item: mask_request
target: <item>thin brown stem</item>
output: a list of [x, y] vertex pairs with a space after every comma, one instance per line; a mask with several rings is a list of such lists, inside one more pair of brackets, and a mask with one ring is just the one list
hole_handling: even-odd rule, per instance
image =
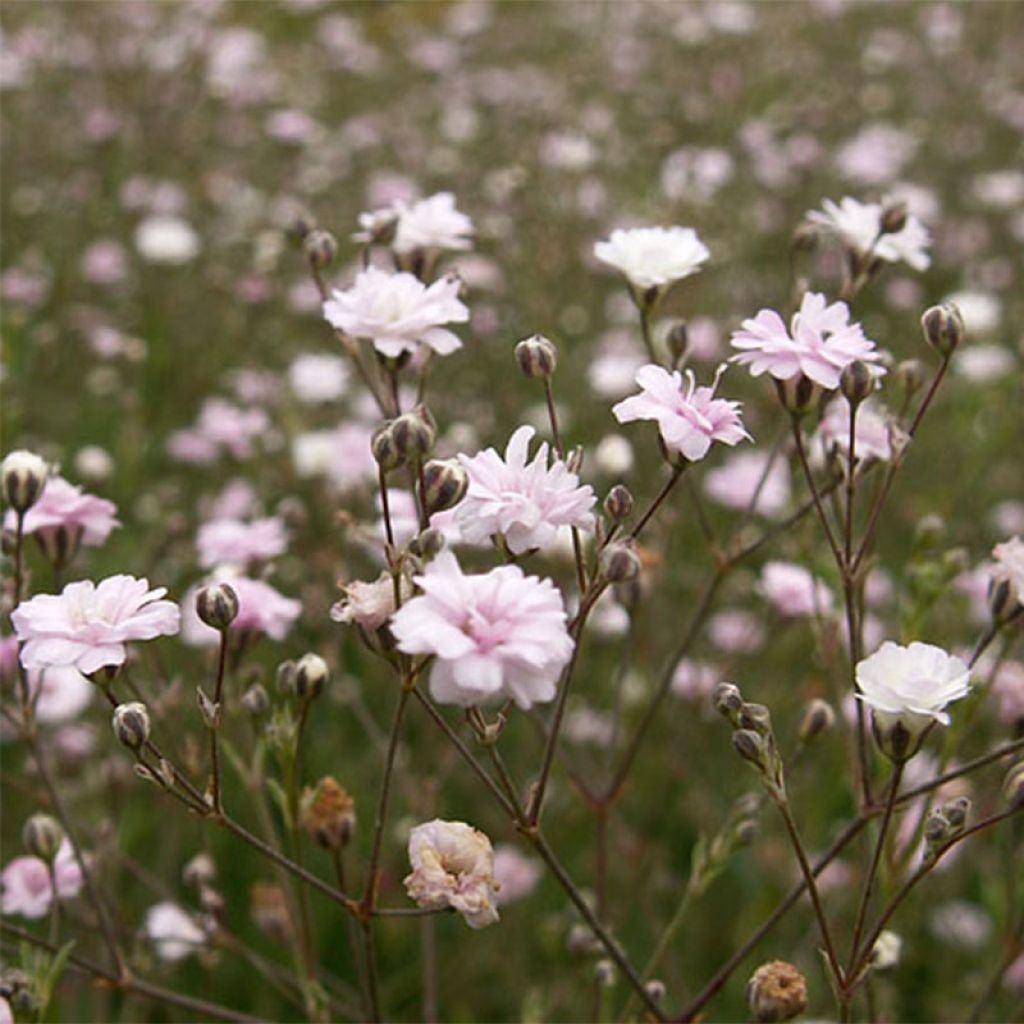
[[684, 472], [684, 467], [673, 467], [671, 475], [638, 521], [627, 536], [631, 540], [636, 540], [644, 528], [660, 506], [671, 492]]
[[796, 449], [801, 466], [812, 497], [815, 509], [836, 563], [842, 573], [846, 572], [846, 564], [836, 540], [822, 501], [822, 496], [819, 490], [809, 463], [803, 438], [803, 434], [799, 417], [791, 416], [791, 427]]
[[220, 631], [220, 640], [214, 698], [214, 720], [209, 724], [212, 783], [212, 806], [218, 813], [222, 810], [221, 789], [218, 746], [218, 733], [221, 721], [223, 686], [229, 638], [229, 629], [225, 628]]

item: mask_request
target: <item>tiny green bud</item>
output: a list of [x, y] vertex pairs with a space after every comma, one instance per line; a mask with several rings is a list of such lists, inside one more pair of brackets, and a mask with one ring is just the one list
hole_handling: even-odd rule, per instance
[[809, 743], [825, 732], [829, 731], [835, 723], [835, 713], [831, 705], [826, 701], [820, 698], [814, 698], [805, 705], [802, 716], [799, 729], [799, 736], [802, 743]]
[[728, 682], [719, 682], [712, 692], [712, 705], [718, 713], [734, 721], [744, 703], [740, 689], [735, 684]]
[[743, 703], [740, 708], [737, 719], [737, 723], [741, 728], [753, 730], [763, 737], [771, 733], [771, 718], [769, 710], [766, 706], [756, 703]]
[[851, 406], [856, 406], [868, 398], [874, 389], [874, 379], [867, 364], [860, 360], [855, 360], [846, 367], [842, 372], [840, 380], [840, 390]]
[[52, 865], [64, 839], [64, 830], [58, 821], [50, 815], [37, 813], [29, 817], [23, 826], [22, 837], [25, 848], [33, 855]]
[[764, 761], [764, 743], [759, 733], [750, 729], [737, 729], [733, 735], [733, 744], [736, 751], [746, 760], [758, 767], [763, 767]]

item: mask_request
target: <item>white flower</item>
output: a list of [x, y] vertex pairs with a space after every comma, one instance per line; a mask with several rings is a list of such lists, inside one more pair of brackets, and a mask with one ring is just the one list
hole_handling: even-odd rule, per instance
[[206, 936], [189, 915], [172, 902], [162, 902], [151, 907], [146, 915], [144, 926], [145, 933], [152, 943], [157, 954], [161, 959], [173, 961], [182, 959], [195, 952], [205, 943]]
[[443, 192], [413, 203], [398, 202], [395, 207], [398, 217], [396, 232], [392, 247], [397, 253], [406, 253], [420, 249], [466, 250], [471, 247], [470, 237], [474, 230], [471, 219], [455, 207], [455, 198], [450, 192]]
[[408, 851], [413, 872], [403, 880], [409, 895], [421, 908], [436, 909], [451, 907], [461, 913], [469, 927], [478, 929], [498, 921], [493, 847], [487, 836], [463, 822], [452, 822], [436, 819], [413, 828], [410, 836]]
[[341, 357], [327, 354], [307, 353], [298, 356], [293, 360], [288, 372], [291, 388], [300, 400], [310, 404], [331, 402], [342, 397], [346, 390], [349, 378], [349, 368]]
[[462, 346], [462, 341], [442, 324], [467, 322], [470, 310], [457, 298], [461, 282], [453, 278], [442, 278], [427, 287], [410, 273], [389, 274], [371, 266], [357, 276], [354, 286], [346, 291], [334, 290], [332, 299], [323, 304], [324, 317], [337, 329], [352, 337], [369, 339], [382, 355], [396, 358], [404, 352], [415, 353], [422, 345], [442, 355], [453, 352]]
[[870, 959], [873, 969], [877, 971], [890, 969], [899, 963], [902, 946], [902, 938], [897, 934], [889, 930], [885, 930], [880, 933], [872, 950]]
[[185, 221], [177, 217], [169, 216], [152, 216], [139, 223], [135, 233], [135, 245], [140, 254], [147, 262], [160, 264], [179, 265], [189, 262], [198, 254], [200, 246], [199, 239], [193, 228]]
[[915, 270], [923, 271], [931, 264], [927, 249], [930, 243], [930, 236], [924, 225], [913, 214], [908, 214], [903, 228], [898, 232], [881, 234], [883, 206], [876, 203], [862, 203], [850, 197], [844, 197], [838, 205], [827, 198], [823, 203], [823, 211], [812, 211], [807, 215], [810, 221], [823, 226], [841, 238], [861, 256], [870, 253], [887, 262], [905, 262]]
[[655, 287], [666, 287], [697, 272], [709, 256], [709, 251], [692, 228], [675, 226], [670, 228], [658, 227], [613, 230], [609, 240], [596, 243], [593, 253], [600, 261], [621, 271], [633, 286], [644, 290]]
[[1015, 598], [1018, 605], [1024, 605], [1024, 542], [1018, 536], [994, 546], [993, 555], [995, 561], [990, 570], [992, 581], [997, 585], [1004, 582], [1008, 584], [1011, 597]]
[[[856, 696], [872, 709], [878, 731], [893, 743], [891, 749], [900, 757], [914, 753], [924, 731], [934, 724], [948, 725], [952, 719], [944, 710], [947, 704], [965, 697], [969, 691], [970, 670], [962, 660], [933, 645], [915, 641], [906, 647], [887, 641], [872, 655], [856, 664], [856, 679], [860, 692]], [[904, 733], [903, 742], [892, 736], [897, 729]]]

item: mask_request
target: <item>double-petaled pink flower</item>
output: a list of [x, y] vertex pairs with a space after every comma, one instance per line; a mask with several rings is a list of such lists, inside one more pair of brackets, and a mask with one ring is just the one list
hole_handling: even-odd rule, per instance
[[6, 865], [0, 877], [2, 888], [1, 907], [4, 914], [36, 919], [45, 917], [49, 911], [54, 895], [54, 879], [58, 900], [72, 899], [80, 892], [83, 882], [82, 874], [69, 843], [64, 839], [53, 863], [53, 879], [46, 862], [37, 856], [24, 856], [16, 858]]
[[562, 597], [551, 581], [526, 576], [518, 566], [500, 566], [485, 574], [465, 575], [452, 552], [442, 552], [414, 582], [423, 592], [405, 603], [391, 619], [391, 629], [400, 650], [410, 654], [427, 654], [436, 657], [430, 676], [431, 695], [440, 702], [468, 706], [499, 699], [510, 699], [523, 709], [554, 698], [560, 673], [572, 655], [574, 643], [566, 628], [566, 613]]
[[44, 669], [53, 666], [73, 666], [87, 676], [103, 667], [122, 665], [126, 658], [126, 643], [133, 640], [148, 640], [163, 635], [175, 635], [180, 627], [180, 613], [177, 604], [163, 599], [166, 588], [149, 589], [148, 580], [117, 574], [96, 584], [87, 580], [68, 584], [60, 595], [39, 595], [19, 605], [11, 617], [18, 639], [22, 642], [21, 661], [26, 669]]
[[687, 371], [688, 385], [684, 391], [682, 375], [677, 371], [670, 373], [658, 365], [648, 364], [637, 371], [636, 380], [643, 391], [616, 404], [612, 411], [620, 423], [642, 420], [656, 420], [665, 448], [691, 461], [702, 459], [715, 441], [732, 446], [745, 439], [751, 439], [743, 426], [740, 415], [741, 403], [713, 397], [724, 367], [720, 367], [711, 386], [698, 386], [692, 371]]
[[467, 494], [455, 509], [454, 518], [463, 539], [470, 543], [485, 543], [495, 536], [502, 536], [514, 554], [547, 547], [557, 539], [558, 531], [569, 525], [587, 531], [595, 525], [592, 510], [596, 499], [592, 487], [580, 485], [578, 476], [559, 458], [550, 464], [548, 443], [542, 443], [532, 461], [528, 462], [529, 444], [535, 432], [531, 426], [520, 426], [508, 441], [504, 460], [493, 447], [472, 457], [458, 456], [470, 479]]
[[[112, 502], [84, 492], [61, 477], [55, 476], [47, 479], [42, 494], [34, 505], [28, 509], [24, 517], [23, 530], [24, 534], [35, 534], [47, 551], [57, 542], [58, 536], [63, 530], [70, 545], [84, 544], [90, 546], [98, 546], [104, 543], [112, 530], [121, 524], [115, 517], [116, 507]], [[10, 508], [5, 515], [4, 529], [13, 530], [16, 524], [16, 513]]]
[[766, 372], [779, 381], [789, 380], [801, 374], [827, 390], [837, 389], [843, 369], [858, 360], [867, 364], [872, 374], [880, 377], [885, 371], [874, 342], [867, 338], [859, 324], [850, 322], [848, 306], [843, 302], [828, 303], [826, 297], [819, 293], [805, 293], [799, 311], [793, 315], [790, 332], [780, 315], [773, 310], [763, 309], [753, 318], [744, 321], [740, 330], [733, 332], [731, 339], [733, 347], [741, 350], [731, 360], [748, 366], [755, 378]]

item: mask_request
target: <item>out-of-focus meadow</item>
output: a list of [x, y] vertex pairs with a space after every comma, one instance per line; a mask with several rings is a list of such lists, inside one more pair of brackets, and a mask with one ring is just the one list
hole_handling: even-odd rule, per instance
[[[515, 369], [513, 343], [538, 331], [559, 345], [555, 394], [568, 443], [587, 447], [583, 476], [601, 496], [621, 478], [645, 504], [662, 482], [653, 431], [620, 427], [610, 413], [642, 355], [635, 310], [620, 280], [593, 260], [593, 245], [617, 226], [691, 224], [712, 251], [704, 271], [674, 289], [663, 318], [688, 320], [693, 367], [704, 382], [729, 354], [728, 333], [763, 306], [787, 309], [797, 274], [833, 291], [840, 269], [834, 244], [791, 257], [793, 229], [824, 199], [900, 197], [933, 232], [932, 262], [922, 274], [891, 264], [853, 302], [854, 316], [895, 359], [932, 360], [917, 323], [924, 308], [953, 296], [969, 335], [898, 479], [880, 540], [869, 649], [885, 638], [970, 650], [985, 620], [974, 575], [995, 543], [1024, 530], [1022, 326], [1024, 318], [1024, 4], [610, 2], [606, 3], [6, 2], [1, 9], [3, 449], [32, 448], [117, 506], [122, 525], [103, 547], [81, 551], [68, 578], [143, 575], [179, 600], [203, 577], [194, 548], [198, 526], [247, 485], [256, 509], [285, 518], [291, 539], [270, 580], [304, 609], [288, 637], [251, 646], [230, 685], [231, 741], [245, 751], [254, 736], [237, 698], [256, 679], [272, 692], [277, 662], [317, 650], [334, 668], [305, 740], [305, 782], [331, 773], [356, 797], [355, 859], [365, 861], [395, 685], [349, 629], [329, 620], [339, 579], [373, 579], [380, 567], [357, 537], [377, 524], [373, 482], [327, 433], [342, 423], [376, 424], [354, 373], [339, 396], [310, 402], [310, 378], [339, 371], [333, 362], [293, 367], [300, 355], [342, 355], [289, 226], [302, 208], [340, 241], [328, 281], [347, 288], [357, 269], [358, 214], [396, 200], [450, 190], [477, 228], [472, 252], [449, 254], [471, 311], [462, 349], [435, 366], [429, 397], [444, 454], [503, 446], [517, 424], [546, 422], [541, 391]], [[107, 891], [117, 894], [117, 930], [148, 978], [273, 1021], [302, 1018], [231, 944], [168, 964], [154, 957], [140, 933], [148, 907], [165, 899], [198, 910], [181, 868], [201, 849], [214, 856], [227, 929], [263, 957], [290, 966], [290, 952], [253, 921], [251, 887], [274, 876], [259, 856], [174, 806], [134, 776], [99, 697], [77, 720], [47, 733], [61, 764], [60, 783]], [[641, 965], [679, 902], [697, 835], [717, 832], [738, 796], [757, 787], [698, 683], [681, 684], [662, 708], [610, 818], [607, 920]], [[548, 875], [489, 928], [471, 932], [460, 917], [382, 919], [376, 928], [383, 997], [391, 1019], [422, 1017], [422, 927], [434, 927], [440, 1020], [588, 1020], [593, 1014], [595, 954], [570, 947], [576, 914]], [[901, 964], [873, 984], [880, 1020], [964, 1020], [1019, 936], [1020, 823], [981, 839], [908, 899], [894, 926], [903, 941]], [[585, 645], [566, 724], [565, 761], [584, 779], [602, 780], [628, 727], [637, 721], [715, 563], [689, 499], [681, 489], [646, 540], [645, 601], [627, 637], [616, 606]], [[792, 743], [805, 700], [846, 690], [842, 633], [810, 617], [782, 618], [756, 585], [765, 560], [801, 562], [839, 593], [837, 574], [811, 517], [727, 577], [691, 658], [771, 707], [782, 742]], [[766, 809], [758, 837], [692, 905], [659, 975], [677, 1006], [693, 996], [798, 878], [781, 825]], [[408, 827], [435, 817], [468, 821], [502, 845], [518, 839], [424, 714], [408, 719], [383, 854], [382, 903], [403, 907]], [[138, 651], [133, 673], [168, 748], [201, 772], [206, 746], [193, 689], [210, 678], [210, 651], [163, 638]], [[808, 848], [823, 851], [855, 809], [839, 733], [800, 757], [790, 788]], [[747, 1019], [744, 980], [765, 959], [792, 960], [809, 978], [811, 1016], [834, 1013], [808, 906], [797, 906], [709, 1005], [710, 1019]], [[559, 764], [544, 822], [570, 872], [586, 889], [595, 886], [595, 819]], [[197, 463], [181, 439], [212, 396], [267, 414], [248, 452]], [[103, 989], [69, 970], [48, 1019], [176, 1020], [188, 1013]], [[1020, 731], [983, 687], [931, 753], [965, 761]], [[43, 804], [22, 745], [3, 743], [3, 863], [19, 854], [22, 821]], [[771, 447], [781, 424], [772, 388], [734, 367], [724, 379], [761, 451]], [[346, 916], [327, 901], [313, 901], [317, 945], [329, 974], [352, 983]], [[501, 740], [505, 760], [525, 778], [543, 749], [531, 716], [515, 714]], [[842, 921], [865, 856], [859, 847], [824, 885], [826, 903]], [[1021, 1019], [1024, 977], [996, 980], [982, 1019]], [[251, 826], [256, 815], [232, 766], [226, 767], [226, 804]], [[740, 514], [706, 498], [711, 531], [725, 537]], [[997, 800], [999, 770], [971, 777], [980, 804]], [[628, 438], [636, 463], [619, 476], [613, 456], [612, 434]], [[51, 590], [50, 568], [32, 548], [33, 591]], [[721, 448], [693, 472], [696, 488], [733, 453]], [[541, 571], [570, 584], [572, 562], [547, 557]], [[330, 859], [310, 843], [306, 865], [331, 878]], [[620, 978], [604, 1002], [616, 1013], [629, 995]], [[90, 914], [81, 900], [69, 905], [70, 931]], [[807, 495], [794, 472], [788, 508]], [[17, 944], [3, 937], [4, 962], [17, 962]], [[83, 931], [75, 951], [101, 955]]]

